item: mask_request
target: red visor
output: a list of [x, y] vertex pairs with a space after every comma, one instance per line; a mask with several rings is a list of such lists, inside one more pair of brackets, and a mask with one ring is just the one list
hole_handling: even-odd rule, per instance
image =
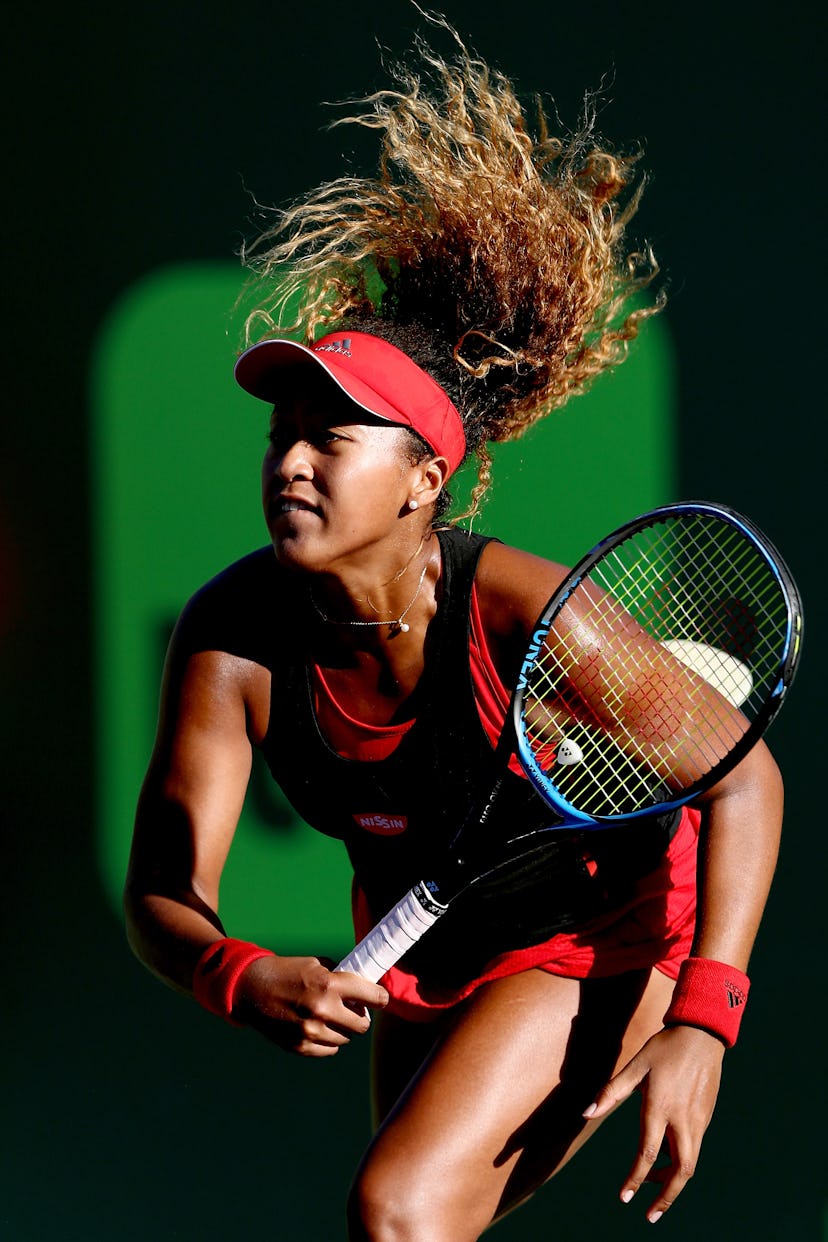
[[275, 402], [280, 388], [278, 371], [283, 367], [296, 365], [305, 359], [319, 365], [357, 405], [374, 415], [393, 423], [407, 426], [418, 433], [437, 455], [445, 456], [453, 473], [464, 457], [465, 438], [460, 415], [445, 391], [401, 350], [375, 335], [353, 331], [328, 334], [310, 347], [284, 339], [266, 339], [247, 349], [236, 361], [235, 377], [240, 386], [253, 395], [267, 401]]

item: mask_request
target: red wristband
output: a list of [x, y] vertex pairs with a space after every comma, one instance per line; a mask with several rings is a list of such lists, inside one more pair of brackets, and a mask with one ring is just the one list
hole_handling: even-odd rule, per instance
[[672, 1000], [664, 1019], [665, 1026], [683, 1024], [699, 1027], [721, 1038], [729, 1049], [735, 1044], [750, 985], [748, 977], [737, 969], [713, 960], [692, 957], [685, 960], [681, 965]]
[[233, 1020], [232, 1013], [236, 986], [243, 971], [254, 961], [266, 956], [275, 956], [271, 951], [241, 940], [225, 938], [212, 943], [203, 953], [196, 966], [193, 977], [193, 994], [198, 1003], [210, 1012], [222, 1017], [234, 1025], [242, 1025]]

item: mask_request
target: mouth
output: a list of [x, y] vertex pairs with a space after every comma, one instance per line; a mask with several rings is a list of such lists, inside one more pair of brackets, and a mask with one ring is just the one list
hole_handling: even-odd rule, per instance
[[266, 510], [268, 518], [274, 520], [290, 514], [307, 513], [318, 515], [320, 511], [317, 507], [301, 497], [281, 495], [274, 495], [267, 500]]

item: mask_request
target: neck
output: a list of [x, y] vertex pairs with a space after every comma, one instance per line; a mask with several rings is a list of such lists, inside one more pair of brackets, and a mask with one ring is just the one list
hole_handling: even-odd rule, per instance
[[354, 636], [393, 637], [408, 633], [416, 621], [422, 618], [424, 605], [434, 600], [434, 585], [439, 574], [439, 558], [437, 554], [437, 541], [430, 529], [400, 563], [368, 571], [363, 563], [360, 567], [358, 579], [350, 574], [320, 576], [310, 588], [310, 599], [317, 614], [323, 623], [341, 636], [350, 631]]

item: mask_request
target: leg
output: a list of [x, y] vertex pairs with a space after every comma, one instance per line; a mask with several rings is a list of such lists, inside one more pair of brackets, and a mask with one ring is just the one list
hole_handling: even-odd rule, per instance
[[532, 970], [482, 987], [445, 1026], [407, 1029], [404, 1042], [394, 1038], [393, 1019], [378, 1039], [377, 1103], [382, 1106], [389, 1074], [394, 1079], [404, 1061], [433, 1043], [416, 1073], [379, 1128], [360, 1167], [349, 1204], [350, 1239], [359, 1242], [474, 1242], [494, 1219], [524, 1199], [564, 1163], [600, 1123], [585, 1122], [580, 1113], [620, 1063], [625, 1062], [659, 1026], [673, 984], [659, 975], [631, 974], [612, 979], [578, 982]]

